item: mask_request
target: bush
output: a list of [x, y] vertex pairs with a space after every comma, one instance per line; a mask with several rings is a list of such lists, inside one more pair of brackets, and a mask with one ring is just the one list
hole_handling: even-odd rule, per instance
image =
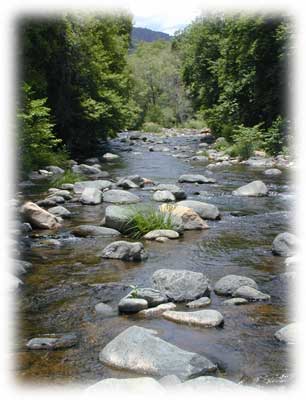
[[159, 124], [152, 122], [147, 122], [143, 124], [141, 129], [143, 132], [152, 133], [160, 133], [162, 132], [162, 128]]
[[181, 124], [181, 127], [184, 128], [191, 129], [195, 129], [200, 130], [207, 126], [207, 124], [201, 119], [189, 119]]
[[152, 207], [139, 210], [134, 214], [128, 222], [129, 229], [128, 230], [128, 234], [135, 239], [139, 239], [150, 231], [160, 229], [168, 229], [172, 230], [174, 227], [172, 220], [172, 216], [161, 212]]
[[272, 124], [270, 128], [265, 132], [263, 134], [264, 146], [264, 150], [268, 153], [272, 155], [276, 155], [280, 153], [285, 145], [286, 129], [286, 123], [284, 119], [279, 115], [276, 120]]
[[225, 138], [223, 137], [219, 137], [214, 144], [213, 147], [215, 150], [222, 151], [226, 150], [229, 146], [229, 144]]
[[50, 187], [59, 187], [63, 184], [70, 183], [74, 184], [75, 182], [83, 180], [87, 178], [83, 175], [74, 173], [70, 170], [67, 170], [67, 171], [59, 176], [56, 177], [52, 179], [50, 183]]
[[260, 128], [262, 124], [259, 124], [252, 127], [245, 127], [244, 125], [240, 125], [234, 129], [233, 134], [233, 141], [234, 143], [229, 150], [231, 154], [235, 154], [244, 160], [252, 156], [255, 150], [262, 148], [264, 144], [262, 136], [262, 132]]

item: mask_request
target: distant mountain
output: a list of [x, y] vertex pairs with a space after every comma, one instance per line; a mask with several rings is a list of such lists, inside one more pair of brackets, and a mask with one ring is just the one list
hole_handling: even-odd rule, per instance
[[132, 34], [132, 41], [133, 47], [138, 42], [142, 41], [149, 42], [153, 42], [158, 40], [162, 40], [169, 41], [173, 38], [169, 34], [162, 32], [154, 31], [150, 29], [138, 27], [133, 27]]

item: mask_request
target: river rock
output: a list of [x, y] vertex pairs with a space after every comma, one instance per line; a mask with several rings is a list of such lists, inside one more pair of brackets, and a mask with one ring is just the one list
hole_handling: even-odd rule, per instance
[[[160, 305], [160, 304], [168, 302], [168, 298], [159, 291], [151, 288], [137, 288], [136, 294], [136, 298], [141, 299], [145, 299], [147, 302], [149, 307], [154, 307]], [[132, 296], [132, 292], [131, 292], [125, 297], [131, 298]]]
[[203, 297], [193, 301], [186, 304], [186, 307], [193, 309], [195, 308], [199, 308], [207, 306], [211, 304], [211, 299], [208, 297]]
[[131, 395], [145, 395], [150, 393], [159, 394], [164, 394], [164, 389], [161, 384], [157, 382], [154, 378], [148, 377], [143, 377], [139, 378], [130, 378], [120, 379], [110, 378], [104, 379], [87, 388], [85, 394], [91, 399], [93, 395], [99, 395], [103, 394], [107, 397], [111, 393], [117, 397], [122, 397], [119, 395], [125, 394], [127, 398]]
[[31, 268], [32, 270], [32, 263], [26, 261], [18, 260], [14, 260], [14, 274], [18, 276], [27, 273]]
[[74, 184], [72, 183], [65, 183], [61, 185], [60, 188], [60, 189], [65, 190], [73, 190], [74, 186]]
[[182, 182], [193, 183], [198, 183], [202, 184], [209, 183], [214, 183], [216, 182], [215, 179], [206, 177], [202, 175], [198, 175], [184, 174], [186, 175], [181, 175], [178, 180], [178, 182], [184, 183]]
[[127, 191], [121, 190], [115, 190], [111, 189], [106, 192], [103, 193], [103, 199], [105, 202], [123, 204], [132, 204], [140, 202], [140, 198], [134, 194]]
[[76, 194], [80, 194], [81, 193], [87, 188], [95, 188], [95, 189], [103, 191], [104, 189], [108, 189], [113, 187], [114, 185], [114, 183], [108, 180], [96, 180], [92, 181], [84, 181], [76, 182], [73, 187], [73, 189]]
[[293, 256], [296, 251], [297, 244], [297, 240], [296, 236], [290, 233], [286, 232], [277, 235], [274, 240], [272, 244], [272, 250], [273, 254], [285, 257], [288, 257]]
[[93, 166], [90, 166], [86, 164], [82, 164], [78, 165], [73, 165], [72, 167], [72, 171], [77, 174], [92, 175], [101, 175], [102, 171], [98, 168]]
[[179, 233], [173, 230], [164, 229], [160, 229], [158, 230], [154, 230], [147, 233], [144, 237], [144, 239], [149, 240], [154, 240], [160, 237], [164, 237], [170, 239], [175, 239], [179, 238]]
[[125, 177], [122, 179], [127, 179], [131, 181], [137, 185], [137, 186], [141, 187], [145, 186], [143, 185], [149, 182], [146, 181], [150, 181], [151, 183], [153, 182], [149, 180], [140, 176], [141, 175], [130, 175]]
[[145, 309], [139, 312], [138, 315], [143, 317], [146, 318], [152, 318], [160, 316], [166, 311], [172, 310], [176, 308], [176, 306], [174, 303], [170, 302], [169, 303], [161, 304], [155, 307]]
[[160, 243], [164, 243], [170, 240], [169, 238], [165, 237], [157, 237], [155, 240], [155, 241]]
[[[182, 383], [181, 385], [177, 386], [177, 388], [181, 394], [181, 390], [187, 390], [189, 394], [191, 390], [195, 392], [195, 394], [202, 393], [205, 389], [205, 393], [210, 393], [209, 390], [219, 390], [222, 394], [224, 391], [228, 392], [228, 391], [237, 393], [245, 388], [245, 387], [226, 379], [212, 376], [202, 376], [192, 379]], [[250, 389], [253, 391], [254, 389]]]
[[37, 205], [43, 207], [55, 207], [57, 204], [55, 200], [50, 198], [46, 199], [40, 200], [36, 202]]
[[106, 153], [101, 157], [105, 160], [108, 161], [112, 161], [118, 159], [119, 157], [118, 155], [111, 153]]
[[62, 174], [66, 171], [65, 170], [57, 166], [55, 166], [49, 165], [51, 166], [47, 166], [45, 169], [48, 171], [53, 173], [54, 174]]
[[238, 196], [252, 196], [256, 197], [261, 196], [266, 196], [268, 193], [268, 189], [265, 184], [261, 181], [257, 180], [258, 181], [253, 181], [248, 184], [245, 185], [232, 192], [233, 195]]
[[209, 282], [207, 278], [204, 274], [186, 270], [179, 270], [161, 269], [154, 272], [152, 279], [155, 288], [170, 299], [171, 301], [178, 302], [189, 301], [197, 299], [210, 293]]
[[116, 315], [117, 313], [117, 311], [115, 310], [110, 306], [109, 305], [102, 302], [95, 305], [95, 313], [101, 317], [111, 317]]
[[62, 197], [66, 200], [71, 200], [72, 197], [69, 191], [67, 190], [62, 190], [58, 189], [54, 194], [57, 196], [61, 196]]
[[21, 232], [26, 233], [28, 233], [32, 231], [32, 228], [30, 224], [25, 222], [20, 224], [20, 228]]
[[56, 229], [61, 226], [58, 222], [56, 216], [43, 209], [36, 204], [31, 202], [28, 202], [23, 205], [21, 209], [21, 213], [24, 219], [28, 222], [34, 227], [44, 229]]
[[102, 258], [120, 259], [128, 261], [141, 261], [147, 259], [147, 254], [142, 243], [140, 242], [135, 242], [117, 241], [112, 243], [105, 247], [101, 254]]
[[63, 348], [68, 348], [74, 346], [78, 343], [79, 339], [77, 334], [72, 333], [70, 334], [51, 334], [43, 335], [39, 337], [31, 339], [26, 345], [28, 349], [33, 350], [55, 350]]
[[177, 376], [173, 375], [167, 375], [160, 379], [159, 382], [160, 384], [167, 388], [170, 388], [181, 383], [181, 381]]
[[117, 186], [122, 188], [125, 189], [129, 189], [138, 188], [139, 186], [131, 180], [126, 178], [122, 178], [117, 182]]
[[193, 200], [185, 200], [177, 203], [177, 205], [190, 208], [198, 214], [201, 218], [211, 220], [219, 219], [220, 217], [220, 213], [218, 208], [214, 205], [199, 201]]
[[253, 287], [247, 286], [246, 285], [238, 288], [238, 289], [234, 291], [233, 296], [234, 297], [239, 297], [247, 299], [249, 301], [259, 301], [270, 300], [270, 295], [261, 292]]
[[121, 299], [118, 305], [118, 309], [120, 313], [125, 314], [134, 314], [139, 312], [140, 311], [148, 308], [148, 302], [144, 299], [128, 297], [124, 297], [126, 298]]
[[223, 304], [226, 305], [238, 305], [247, 304], [248, 302], [248, 300], [244, 298], [238, 297], [234, 297], [236, 298], [229, 299], [224, 301]]
[[86, 188], [85, 188], [81, 195], [80, 200], [81, 203], [87, 205], [96, 205], [101, 203], [102, 201], [102, 192], [99, 190], [94, 188], [88, 187]]
[[71, 216], [71, 212], [64, 207], [62, 206], [57, 206], [49, 209], [48, 210], [51, 214], [64, 218], [70, 218]]
[[105, 212], [105, 220], [104, 225], [107, 227], [115, 229], [123, 233], [127, 233], [129, 229], [129, 222], [137, 210], [131, 209], [130, 207], [118, 206], [113, 205], [111, 206], [106, 207]]
[[276, 339], [287, 344], [294, 344], [296, 343], [297, 333], [297, 323], [292, 323], [285, 326], [276, 332], [274, 336], [276, 337]]
[[176, 185], [172, 184], [159, 184], [152, 190], [159, 191], [169, 191], [174, 195], [176, 200], [182, 200], [186, 199], [187, 196], [184, 190]]
[[205, 156], [197, 155], [190, 158], [192, 159], [190, 160], [204, 163], [208, 163], [209, 162], [209, 158]]
[[75, 236], [82, 237], [94, 236], [107, 237], [111, 237], [120, 236], [120, 232], [114, 229], [105, 227], [90, 225], [80, 225], [78, 226], [73, 228], [72, 232]]
[[56, 194], [54, 194], [52, 195], [47, 197], [45, 200], [50, 200], [56, 204], [61, 204], [65, 202], [65, 201], [64, 197], [60, 196]]
[[201, 327], [215, 327], [221, 325], [224, 321], [222, 314], [220, 312], [213, 310], [200, 310], [198, 311], [187, 312], [181, 311], [167, 311], [163, 313], [163, 317], [168, 320], [175, 322], [189, 325], [193, 325]]
[[218, 367], [202, 355], [185, 351], [163, 340], [156, 336], [157, 332], [137, 326], [133, 326], [125, 330], [104, 347], [99, 356], [101, 362], [111, 367], [128, 370], [140, 374], [158, 376], [162, 377], [171, 374], [177, 375], [180, 379], [186, 379], [196, 376], [215, 371]]
[[252, 157], [245, 161], [244, 160], [244, 164], [255, 168], [271, 168], [274, 166], [274, 162], [271, 158], [253, 157]]
[[273, 169], [268, 169], [264, 171], [264, 174], [268, 176], [278, 176], [282, 174], [282, 171], [276, 168], [271, 168]]
[[163, 191], [159, 190], [157, 191], [155, 191], [153, 195], [153, 200], [157, 201], [158, 202], [168, 202], [175, 201], [175, 197], [170, 191], [164, 190]]
[[86, 163], [90, 165], [99, 164], [100, 162], [99, 158], [95, 157], [91, 157], [93, 158], [89, 158], [85, 160]]
[[233, 294], [236, 290], [242, 286], [248, 286], [257, 289], [257, 285], [255, 281], [252, 279], [244, 276], [232, 275], [228, 275], [221, 278], [221, 279], [216, 282], [214, 289], [215, 293], [222, 296], [228, 296], [233, 295]]
[[160, 206], [160, 211], [168, 215], [170, 214], [174, 219], [178, 217], [177, 224], [182, 224], [184, 230], [200, 230], [209, 228], [207, 224], [203, 220], [195, 211], [190, 208], [178, 205], [170, 205], [164, 204]]

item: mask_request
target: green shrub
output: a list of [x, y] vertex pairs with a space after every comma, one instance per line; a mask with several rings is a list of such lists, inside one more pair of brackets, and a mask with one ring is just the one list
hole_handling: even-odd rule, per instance
[[200, 130], [206, 127], [208, 125], [201, 119], [189, 119], [181, 124], [180, 127], [190, 129], [195, 129]]
[[127, 224], [129, 227], [128, 234], [135, 239], [139, 239], [150, 231], [160, 229], [168, 229], [172, 230], [174, 227], [170, 213], [165, 214], [157, 210], [152, 207], [148, 207], [137, 211], [130, 219]]
[[141, 129], [143, 132], [154, 133], [160, 133], [162, 132], [162, 128], [159, 124], [152, 122], [147, 122], [143, 124]]
[[263, 133], [263, 137], [264, 145], [263, 147], [266, 152], [272, 155], [276, 155], [280, 153], [285, 145], [285, 139], [286, 123], [284, 119], [279, 115], [276, 120], [272, 124], [270, 128], [265, 132]]
[[64, 173], [52, 179], [50, 183], [50, 186], [55, 187], [59, 187], [63, 184], [70, 183], [74, 184], [75, 182], [84, 180], [86, 177], [84, 175], [75, 173], [70, 170], [66, 170]]
[[255, 150], [263, 147], [263, 139], [262, 132], [260, 128], [262, 124], [259, 124], [252, 127], [245, 127], [244, 125], [240, 125], [234, 129], [233, 134], [233, 140], [234, 144], [230, 149], [231, 154], [236, 154], [243, 160], [247, 159], [252, 156]]
[[213, 147], [215, 150], [222, 151], [226, 150], [229, 146], [229, 144], [225, 138], [223, 137], [219, 137], [214, 144]]

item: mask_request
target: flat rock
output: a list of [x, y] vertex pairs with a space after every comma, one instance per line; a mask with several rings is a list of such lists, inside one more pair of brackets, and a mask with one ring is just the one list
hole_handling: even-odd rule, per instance
[[95, 188], [92, 188], [88, 187], [86, 188], [85, 188], [81, 195], [80, 200], [81, 203], [87, 205], [96, 205], [101, 203], [102, 201], [102, 192], [99, 190]]
[[276, 337], [276, 339], [287, 344], [294, 344], [296, 343], [297, 333], [298, 328], [297, 323], [292, 323], [285, 326], [276, 332], [274, 336]]
[[105, 202], [123, 204], [132, 204], [140, 202], [140, 198], [136, 195], [127, 191], [111, 189], [106, 192], [103, 193], [103, 199]]
[[108, 180], [95, 180], [91, 181], [82, 181], [76, 182], [73, 186], [73, 190], [76, 194], [80, 194], [81, 193], [87, 188], [92, 188], [103, 191], [104, 189], [108, 189], [114, 187], [114, 183]]
[[101, 254], [101, 258], [120, 259], [127, 261], [141, 261], [147, 259], [147, 254], [142, 243], [140, 242], [135, 242], [117, 241], [112, 243], [105, 247]]
[[209, 183], [214, 183], [216, 182], [215, 179], [203, 176], [204, 175], [198, 175], [184, 174], [186, 175], [181, 175], [178, 180], [178, 182], [184, 183], [182, 182], [193, 183], [198, 183], [202, 184]]
[[61, 185], [60, 188], [64, 190], [73, 190], [74, 186], [74, 184], [72, 183], [65, 183]]
[[203, 356], [183, 350], [174, 345], [163, 340], [156, 336], [157, 332], [137, 326], [133, 326], [125, 330], [104, 347], [99, 356], [101, 362], [111, 367], [128, 370], [140, 374], [157, 376], [161, 377], [171, 374], [175, 375], [181, 379], [186, 379], [215, 371], [218, 367]]
[[153, 200], [157, 201], [158, 202], [169, 202], [174, 201], [176, 200], [174, 195], [169, 191], [165, 190], [157, 190], [159, 191], [155, 191], [153, 195]]
[[107, 161], [111, 161], [114, 160], [119, 159], [119, 156], [115, 154], [111, 153], [105, 153], [102, 157], [103, 159]]
[[72, 170], [74, 173], [88, 175], [100, 175], [102, 171], [98, 168], [93, 166], [90, 166], [86, 164], [82, 164], [78, 165], [74, 165], [72, 166]]
[[193, 301], [186, 304], [186, 307], [193, 309], [195, 308], [199, 308], [207, 306], [211, 304], [211, 299], [208, 297], [203, 297]]
[[277, 235], [274, 240], [272, 244], [272, 250], [273, 254], [285, 257], [289, 257], [294, 255], [296, 251], [297, 243], [297, 237], [294, 235], [288, 232], [284, 232]]
[[138, 188], [139, 186], [131, 180], [126, 178], [120, 178], [116, 185], [124, 189], [129, 189]]
[[165, 387], [168, 388], [168, 387], [172, 387], [181, 383], [181, 381], [177, 376], [173, 375], [169, 375], [165, 376], [159, 380], [159, 383]]
[[200, 310], [198, 311], [187, 312], [181, 311], [167, 311], [163, 313], [163, 317], [168, 320], [175, 322], [189, 325], [193, 325], [201, 327], [215, 327], [221, 325], [224, 321], [223, 317], [221, 313], [215, 310]]
[[226, 305], [238, 305], [247, 304], [248, 302], [248, 300], [244, 298], [238, 297], [234, 297], [236, 298], [229, 299], [224, 301], [223, 304]]
[[28, 202], [23, 205], [21, 209], [21, 213], [26, 222], [30, 223], [34, 227], [44, 229], [56, 229], [61, 226], [58, 222], [56, 216], [43, 209], [36, 204], [31, 202]]
[[239, 287], [244, 286], [248, 286], [257, 289], [257, 285], [255, 281], [252, 279], [244, 276], [234, 275], [227, 275], [218, 280], [215, 285], [214, 290], [216, 294], [224, 296], [228, 296], [233, 295], [233, 294]]
[[256, 168], [272, 168], [274, 165], [274, 161], [270, 158], [256, 157], [252, 157], [250, 158], [243, 163], [246, 165]]
[[255, 196], [253, 197], [266, 196], [268, 193], [268, 189], [266, 185], [261, 181], [257, 180], [258, 181], [253, 181], [248, 184], [244, 185], [232, 192], [233, 195], [238, 196]]
[[142, 395], [152, 393], [156, 394], [160, 393], [164, 394], [164, 390], [161, 384], [157, 382], [154, 378], [148, 377], [142, 377], [140, 378], [132, 378], [120, 379], [110, 378], [104, 379], [87, 388], [85, 394], [91, 397], [92, 399], [92, 395], [101, 394], [101, 393], [108, 397], [110, 393], [119, 395], [126, 394], [128, 398], [130, 395]]
[[176, 200], [182, 200], [186, 199], [187, 196], [184, 190], [178, 186], [173, 184], [159, 184], [152, 190], [159, 191], [169, 191], [174, 195]]
[[61, 204], [65, 202], [65, 198], [56, 194], [54, 194], [52, 195], [47, 197], [45, 200], [50, 200], [54, 202], [56, 203], [54, 204]]
[[128, 297], [123, 297], [125, 298], [121, 299], [118, 305], [118, 309], [120, 313], [127, 314], [132, 314], [137, 313], [140, 311], [148, 308], [148, 302], [144, 299]]
[[221, 394], [224, 391], [236, 392], [236, 394], [240, 390], [244, 389], [244, 387], [238, 384], [226, 379], [217, 377], [209, 376], [201, 376], [194, 379], [189, 380], [183, 383], [176, 388], [180, 391], [183, 390], [194, 391], [198, 394], [205, 390], [205, 393], [210, 390], [221, 390]]
[[59, 216], [63, 218], [70, 218], [71, 216], [71, 212], [64, 207], [62, 206], [55, 206], [57, 207], [53, 207], [49, 209], [48, 208], [48, 213], [49, 212], [54, 215]]
[[246, 299], [249, 301], [259, 301], [270, 300], [270, 295], [263, 293], [256, 289], [252, 287], [246, 286], [241, 286], [233, 293], [233, 297], [241, 297]]
[[80, 225], [72, 229], [72, 233], [76, 236], [81, 237], [96, 236], [107, 237], [111, 237], [120, 236], [120, 232], [114, 229], [105, 227], [90, 225]]
[[171, 215], [174, 220], [177, 219], [177, 223], [178, 225], [182, 224], [183, 230], [200, 230], [209, 228], [207, 224], [203, 220], [195, 211], [190, 208], [178, 205], [164, 204], [160, 206], [160, 211], [167, 215]]
[[51, 172], [56, 175], [57, 174], [62, 174], [66, 171], [65, 170], [57, 166], [53, 166], [51, 165], [44, 168], [48, 171]]
[[268, 169], [264, 171], [264, 174], [268, 176], [278, 176], [282, 174], [282, 171], [276, 168], [271, 168], [273, 169]]
[[[159, 291], [151, 288], [137, 288], [137, 295], [136, 297], [140, 299], [144, 299], [148, 302], [148, 306], [150, 307], [154, 307], [160, 305], [160, 304], [168, 302], [168, 298]], [[131, 292], [125, 297], [130, 297], [132, 296], [132, 292]]]
[[190, 208], [198, 214], [201, 218], [205, 219], [214, 220], [220, 218], [220, 213], [218, 208], [214, 205], [207, 203], [199, 201], [193, 200], [185, 200], [177, 203], [177, 205]]
[[53, 334], [43, 335], [39, 337], [30, 339], [27, 344], [27, 348], [33, 350], [55, 350], [63, 348], [68, 348], [74, 346], [78, 343], [79, 339], [77, 334], [72, 333], [70, 334]]
[[159, 269], [153, 274], [152, 279], [155, 288], [170, 299], [171, 301], [178, 302], [189, 301], [197, 299], [210, 293], [209, 286], [209, 282], [207, 278], [204, 274], [186, 270], [181, 270]]
[[147, 233], [144, 237], [144, 239], [149, 240], [154, 240], [160, 237], [164, 237], [170, 239], [175, 239], [179, 238], [179, 233], [173, 230], [164, 229], [160, 229], [158, 230], [154, 230]]
[[160, 304], [160, 305], [140, 311], [138, 314], [139, 315], [145, 318], [152, 318], [160, 316], [166, 311], [172, 310], [176, 308], [176, 306], [174, 303], [170, 302], [168, 303]]

